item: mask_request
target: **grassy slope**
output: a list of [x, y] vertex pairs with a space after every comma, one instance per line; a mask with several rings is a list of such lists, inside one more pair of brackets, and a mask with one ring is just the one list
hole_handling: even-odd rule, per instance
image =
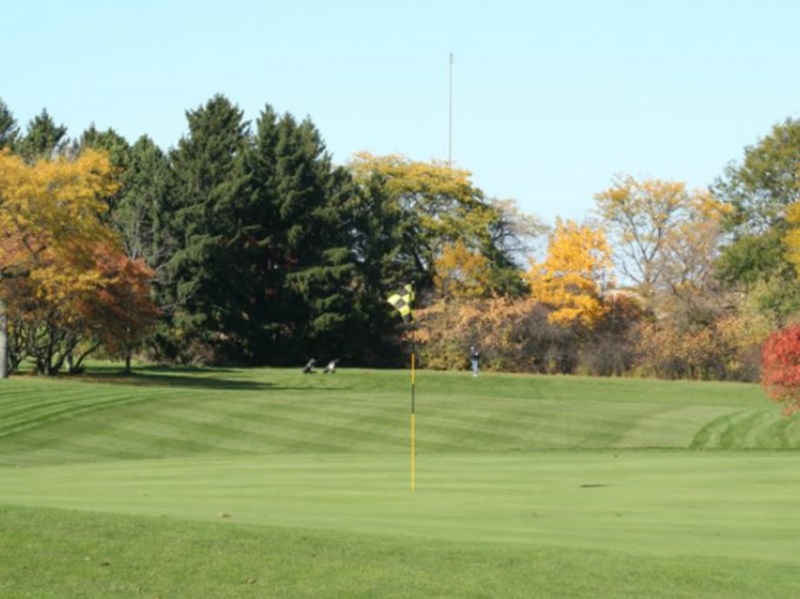
[[[0, 595], [5, 597], [202, 596], [521, 596], [776, 597], [796, 595], [800, 529], [793, 514], [797, 476], [793, 449], [800, 447], [798, 420], [781, 418], [756, 386], [725, 384], [488, 375], [476, 379], [457, 373], [420, 373], [417, 380], [418, 491], [408, 493], [408, 373], [345, 370], [334, 376], [305, 377], [286, 370], [176, 372], [147, 370], [130, 380], [115, 380], [110, 373], [88, 381], [54, 381], [20, 378], [0, 384], [0, 507], [0, 553], [16, 555], [0, 565]], [[677, 451], [695, 448], [758, 450], [715, 452]], [[47, 506], [88, 510], [95, 513], [52, 510]]]
[[[130, 597], [162, 598], [367, 597], [544, 597], [589, 598], [643, 597], [658, 599], [713, 597], [750, 599], [796, 597], [800, 589], [796, 575], [784, 564], [750, 560], [723, 560], [700, 556], [653, 557], [615, 552], [485, 543], [463, 543], [436, 539], [408, 542], [392, 537], [291, 529], [184, 522], [177, 520], [41, 509], [0, 508], [0, 518], [5, 524], [0, 541], [0, 554], [14, 557], [0, 561], [0, 594], [6, 599], [29, 597], [44, 599]], [[38, 542], [31, 523], [46, 531], [46, 542]]]
[[[209, 455], [255, 455], [281, 453], [404, 453], [408, 436], [409, 385], [407, 372], [343, 371], [334, 376], [301, 377], [296, 371], [275, 370], [239, 371], [202, 371], [195, 374], [152, 371], [115, 383], [110, 375], [95, 382], [13, 379], [0, 387], [0, 466], [68, 463], [91, 461]], [[762, 391], [754, 386], [730, 384], [488, 375], [476, 379], [456, 373], [421, 373], [417, 378], [418, 449], [420, 453], [494, 453], [527, 452], [546, 449], [670, 447], [674, 448], [777, 449], [800, 447], [800, 430], [795, 420], [782, 418], [777, 408], [764, 400]]]

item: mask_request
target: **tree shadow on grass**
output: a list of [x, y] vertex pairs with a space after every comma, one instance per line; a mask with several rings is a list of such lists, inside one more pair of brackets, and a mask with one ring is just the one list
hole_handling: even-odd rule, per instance
[[[249, 380], [235, 377], [237, 373], [241, 374], [244, 370], [219, 367], [191, 367], [149, 366], [135, 368], [131, 373], [126, 373], [117, 366], [92, 367], [91, 371], [80, 375], [81, 381], [138, 386], [148, 386], [247, 391], [308, 390], [308, 387], [279, 385], [261, 380]], [[314, 392], [327, 391], [317, 387]]]
[[234, 369], [218, 368], [208, 368], [147, 366], [136, 368], [131, 372], [127, 373], [117, 367], [96, 367], [87, 372], [80, 375], [81, 381], [138, 386], [150, 386], [230, 390], [254, 391], [275, 389], [274, 385], [268, 382], [235, 378]]

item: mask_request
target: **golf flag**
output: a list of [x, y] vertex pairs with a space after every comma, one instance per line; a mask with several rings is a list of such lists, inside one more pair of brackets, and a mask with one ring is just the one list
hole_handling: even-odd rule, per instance
[[[411, 458], [411, 491], [415, 491], [415, 382], [415, 355], [416, 351], [412, 328], [411, 335], [411, 418], [410, 424]], [[399, 313], [405, 323], [409, 323], [413, 317], [411, 306], [415, 297], [412, 285], [406, 284], [398, 291], [387, 298], [387, 300]]]
[[406, 283], [403, 288], [388, 297], [387, 301], [399, 312], [404, 322], [408, 323], [412, 318], [412, 312], [411, 305], [414, 300], [414, 293], [412, 285]]

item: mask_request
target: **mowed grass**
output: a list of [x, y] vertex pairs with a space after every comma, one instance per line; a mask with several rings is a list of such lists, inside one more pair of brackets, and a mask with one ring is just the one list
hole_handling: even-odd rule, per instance
[[16, 378], [0, 383], [0, 561], [0, 597], [792, 597], [800, 595], [800, 520], [795, 516], [800, 489], [800, 419], [783, 417], [754, 385], [507, 375], [417, 372], [416, 491], [410, 492], [409, 372], [345, 369], [332, 376], [302, 376], [298, 370], [142, 370], [132, 377], [119, 377], [109, 369], [81, 379]]

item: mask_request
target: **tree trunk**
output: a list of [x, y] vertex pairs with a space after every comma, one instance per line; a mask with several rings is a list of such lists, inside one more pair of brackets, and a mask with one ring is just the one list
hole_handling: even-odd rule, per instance
[[8, 320], [4, 304], [0, 300], [0, 379], [8, 378], [9, 374], [9, 352], [8, 329]]

